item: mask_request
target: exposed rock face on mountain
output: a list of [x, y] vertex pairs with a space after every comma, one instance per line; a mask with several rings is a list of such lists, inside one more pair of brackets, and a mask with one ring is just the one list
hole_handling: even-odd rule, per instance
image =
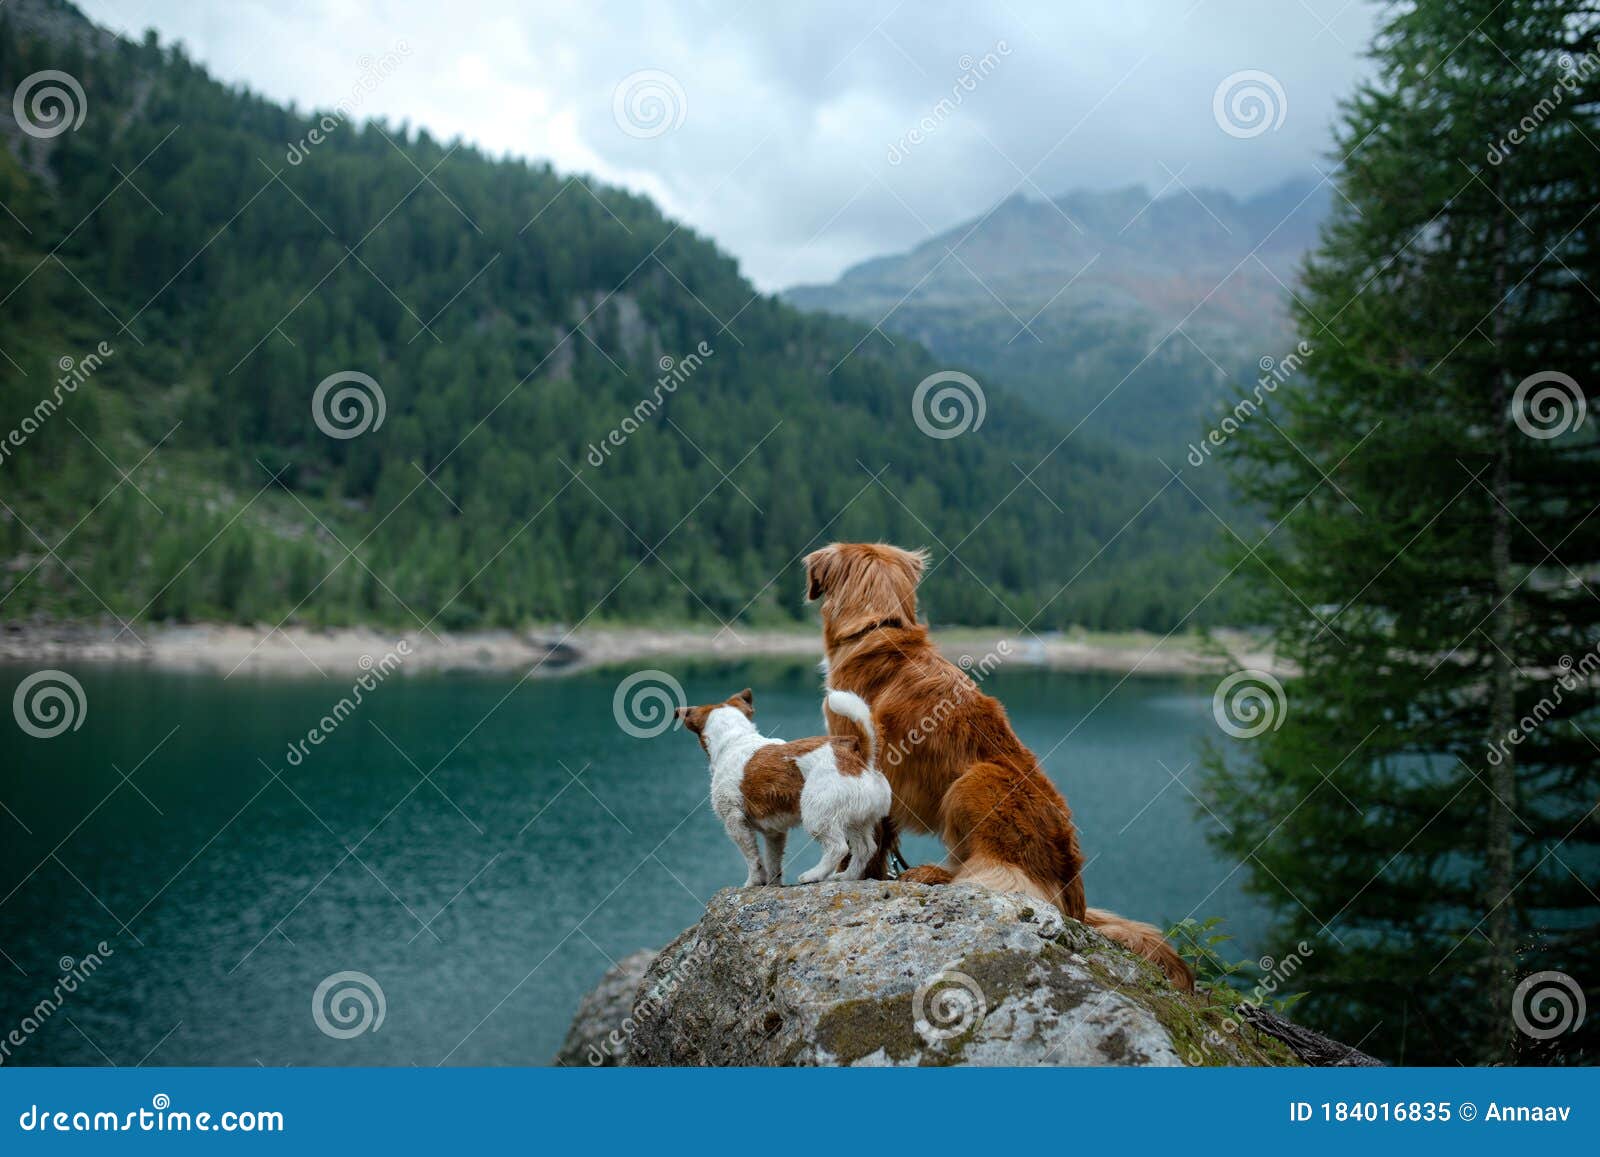
[[5, 15], [20, 27], [66, 48], [75, 47], [88, 55], [113, 48], [117, 42], [114, 35], [88, 21], [76, 7], [64, 0], [12, 0], [6, 7]]
[[1300, 1062], [1283, 1043], [1245, 1021], [1214, 995], [1181, 995], [1153, 968], [1079, 923], [1024, 898], [967, 888], [867, 882], [724, 890], [714, 897], [703, 919], [654, 957], [637, 982], [642, 953], [624, 960], [584, 1002], [557, 1063], [572, 1065], [1292, 1065]]

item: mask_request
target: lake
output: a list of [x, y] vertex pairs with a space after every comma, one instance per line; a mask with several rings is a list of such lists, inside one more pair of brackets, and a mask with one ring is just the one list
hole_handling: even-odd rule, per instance
[[[744, 865], [707, 806], [707, 766], [695, 740], [678, 730], [640, 739], [618, 727], [612, 699], [627, 669], [527, 681], [485, 676], [389, 676], [320, 744], [290, 750], [349, 690], [349, 683], [187, 675], [73, 666], [88, 705], [80, 728], [49, 739], [30, 738], [8, 716], [0, 729], [0, 892], [0, 1036], [25, 1025], [5, 1063], [105, 1065], [548, 1064], [579, 1000], [615, 958], [665, 943], [697, 918], [713, 891], [743, 881]], [[1268, 950], [1266, 911], [1242, 890], [1245, 873], [1206, 845], [1217, 823], [1191, 797], [1197, 741], [1214, 733], [1208, 683], [1009, 669], [994, 673], [984, 686], [1004, 701], [1023, 740], [1047, 758], [1080, 823], [1090, 903], [1163, 924], [1191, 914], [1226, 917], [1236, 959]], [[749, 684], [766, 733], [793, 739], [819, 730], [818, 675], [807, 665], [767, 660], [735, 665], [663, 664], [696, 703], [720, 699]], [[312, 999], [322, 981], [344, 971], [366, 974], [382, 991], [383, 1020], [375, 1030], [340, 1039], [319, 1029]], [[816, 848], [802, 837], [791, 841], [789, 879], [815, 861]], [[8, 705], [28, 669], [4, 668], [0, 688]], [[911, 863], [938, 857], [934, 840], [906, 841]], [[48, 997], [60, 1005], [35, 1023], [28, 1012]]]

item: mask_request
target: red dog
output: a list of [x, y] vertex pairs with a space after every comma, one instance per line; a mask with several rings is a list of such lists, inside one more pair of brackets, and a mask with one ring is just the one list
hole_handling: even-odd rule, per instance
[[[1192, 991], [1194, 974], [1155, 927], [1087, 906], [1081, 876], [1083, 860], [1070, 810], [1033, 755], [1015, 736], [1002, 706], [936, 650], [925, 627], [917, 622], [916, 589], [927, 556], [884, 544], [835, 544], [807, 555], [808, 600], [820, 600], [829, 688], [854, 692], [872, 705], [882, 769], [893, 787], [891, 819], [899, 828], [939, 834], [949, 853], [948, 867], [924, 865], [905, 872], [900, 879], [933, 885], [959, 881], [1007, 892], [1024, 892], [1050, 904], [1159, 965], [1174, 984]], [[830, 734], [859, 735], [857, 724], [826, 711]]]

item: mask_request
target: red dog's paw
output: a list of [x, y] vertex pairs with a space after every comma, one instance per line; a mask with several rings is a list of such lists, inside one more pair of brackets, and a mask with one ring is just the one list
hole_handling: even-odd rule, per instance
[[936, 865], [926, 864], [910, 868], [900, 874], [898, 880], [902, 882], [936, 885], [944, 885], [953, 882], [955, 877], [948, 869]]

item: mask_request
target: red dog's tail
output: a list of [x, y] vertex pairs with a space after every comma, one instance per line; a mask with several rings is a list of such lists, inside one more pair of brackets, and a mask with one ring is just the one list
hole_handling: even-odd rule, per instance
[[1185, 991], [1193, 991], [1195, 979], [1192, 970], [1157, 928], [1150, 924], [1131, 920], [1106, 910], [1087, 907], [1083, 921], [1105, 936], [1158, 965], [1175, 986]]
[[[1083, 908], [1080, 920], [1106, 937], [1159, 966], [1174, 986], [1192, 993], [1195, 978], [1187, 964], [1157, 928], [1149, 924], [1131, 920], [1104, 909]], [[954, 881], [1002, 892], [1021, 892], [1052, 904], [1065, 915], [1070, 913], [1068, 906], [1075, 898], [1081, 905], [1082, 889], [1059, 884], [1043, 885], [1023, 869], [991, 857], [973, 857], [964, 862], [954, 877]]]

